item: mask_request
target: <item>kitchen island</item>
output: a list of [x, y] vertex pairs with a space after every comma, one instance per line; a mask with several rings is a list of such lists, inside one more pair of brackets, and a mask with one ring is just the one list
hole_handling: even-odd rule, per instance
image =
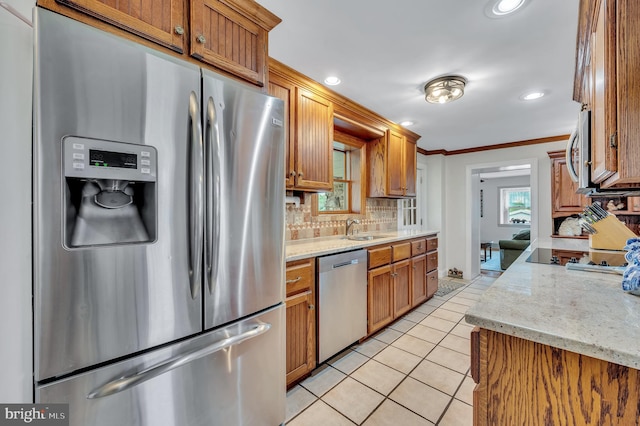
[[621, 291], [621, 275], [570, 270], [558, 265], [548, 265], [525, 262], [534, 247], [588, 251], [588, 242], [584, 240], [536, 240], [483, 295], [479, 302], [467, 311], [465, 318], [468, 323], [478, 326], [472, 336], [472, 375], [478, 384], [474, 392], [474, 424], [543, 424], [547, 425], [574, 424], [637, 424], [640, 413], [640, 374], [640, 298]]

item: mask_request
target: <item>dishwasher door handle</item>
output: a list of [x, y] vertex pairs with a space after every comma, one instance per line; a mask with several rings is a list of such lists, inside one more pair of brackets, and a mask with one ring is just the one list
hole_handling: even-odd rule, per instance
[[359, 263], [358, 259], [354, 259], [349, 261], [335, 264], [332, 265], [332, 268], [335, 269], [346, 266], [351, 265], [357, 264]]

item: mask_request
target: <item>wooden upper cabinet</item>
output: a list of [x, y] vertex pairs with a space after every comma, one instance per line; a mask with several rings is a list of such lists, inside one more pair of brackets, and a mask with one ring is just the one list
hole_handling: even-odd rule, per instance
[[592, 182], [600, 183], [613, 174], [616, 170], [615, 130], [616, 126], [616, 107], [615, 30], [615, 12], [611, 12], [610, 8], [615, 6], [615, 0], [601, 0], [600, 7], [596, 12], [594, 19], [595, 25], [591, 39], [591, 70], [592, 92], [591, 97], [592, 119], [591, 138], [592, 142], [591, 163]]
[[553, 218], [582, 213], [584, 207], [590, 204], [589, 198], [581, 194], [576, 193], [579, 185], [571, 179], [566, 163], [565, 150], [560, 151], [554, 151], [548, 152], [551, 162], [551, 179], [552, 185], [551, 189], [552, 213]]
[[[87, 14], [171, 49], [177, 52], [182, 53], [186, 44], [185, 38], [188, 30], [185, 15], [186, 5], [184, 0], [169, 0], [162, 2], [150, 0], [102, 0], [55, 0], [59, 4], [67, 6]], [[38, 5], [58, 11], [53, 0], [39, 0]]]
[[576, 68], [574, 83], [574, 99], [588, 105], [591, 110], [591, 179], [605, 188], [628, 187], [640, 187], [640, 162], [636, 161], [640, 153], [640, 146], [637, 142], [640, 132], [640, 41], [640, 3], [636, 0], [580, 0], [580, 6], [577, 41]]
[[411, 140], [401, 133], [390, 128], [384, 137], [370, 143], [370, 147], [368, 151], [368, 168], [369, 174], [368, 185], [369, 189], [368, 193], [370, 197], [406, 197], [415, 196], [416, 190], [416, 169], [417, 149], [415, 141]]
[[295, 188], [314, 191], [333, 191], [333, 103], [319, 95], [310, 91], [296, 87], [296, 109], [295, 158], [294, 170], [295, 174]]
[[266, 67], [268, 31], [280, 22], [278, 18], [253, 0], [191, 0], [190, 26], [191, 26], [190, 54], [202, 61], [224, 70], [260, 86], [265, 86], [267, 78], [267, 71]]
[[278, 75], [271, 73], [269, 80], [268, 93], [284, 101], [285, 157], [285, 165], [284, 176], [286, 187], [291, 189], [295, 184], [295, 146], [294, 144], [295, 138], [291, 136], [295, 134], [295, 121], [290, 118], [295, 112], [295, 85], [287, 80], [278, 77]]

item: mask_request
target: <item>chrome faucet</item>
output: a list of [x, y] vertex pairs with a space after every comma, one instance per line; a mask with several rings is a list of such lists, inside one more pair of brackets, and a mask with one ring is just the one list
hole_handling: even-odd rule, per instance
[[346, 220], [345, 232], [345, 236], [349, 236], [349, 231], [352, 225], [356, 224], [360, 224], [360, 222], [358, 219], [348, 218]]

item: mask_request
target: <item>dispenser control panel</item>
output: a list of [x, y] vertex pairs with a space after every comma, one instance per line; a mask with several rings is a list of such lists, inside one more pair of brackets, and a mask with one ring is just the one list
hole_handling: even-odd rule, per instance
[[63, 168], [66, 177], [93, 179], [112, 179], [151, 182], [157, 181], [157, 152], [154, 147], [147, 145], [141, 145], [72, 136], [68, 136], [63, 139]]

